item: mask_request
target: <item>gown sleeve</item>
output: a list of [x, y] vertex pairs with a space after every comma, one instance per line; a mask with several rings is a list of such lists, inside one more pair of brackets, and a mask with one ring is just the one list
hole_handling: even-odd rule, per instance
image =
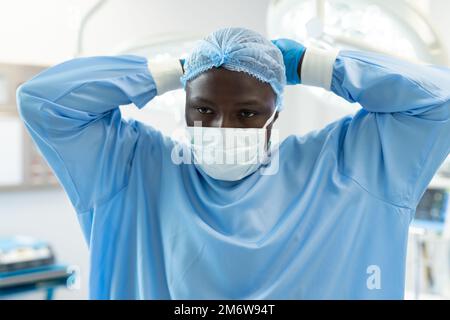
[[119, 106], [132, 103], [141, 108], [157, 95], [181, 86], [179, 79], [182, 73], [181, 66], [177, 60], [167, 62], [163, 65], [151, 63], [144, 57], [129, 55], [121, 56], [105, 56], [78, 58], [70, 60], [45, 70], [19, 87], [17, 91], [17, 98], [19, 113], [34, 141], [64, 188], [77, 212], [86, 212], [96, 205], [108, 200], [127, 185], [136, 145], [140, 135], [139, 127], [122, 119]]

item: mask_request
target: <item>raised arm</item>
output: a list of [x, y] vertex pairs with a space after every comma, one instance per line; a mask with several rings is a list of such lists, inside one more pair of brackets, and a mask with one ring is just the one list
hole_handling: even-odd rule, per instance
[[119, 106], [132, 103], [141, 108], [155, 96], [178, 87], [178, 83], [173, 81], [182, 74], [180, 63], [176, 60], [163, 64], [150, 63], [143, 57], [127, 55], [128, 56], [112, 56], [80, 58], [71, 60], [47, 69], [19, 87], [17, 91], [17, 101], [20, 114], [33, 139], [61, 182], [78, 213], [92, 209], [95, 205], [108, 200], [117, 192], [127, 185], [129, 172], [133, 162], [134, 149], [139, 138], [139, 128], [132, 122], [126, 122], [121, 117]]
[[383, 55], [356, 51], [331, 52], [308, 47], [303, 60], [301, 74], [302, 84], [320, 86], [335, 93], [350, 102], [360, 103], [363, 108], [347, 121], [343, 135], [341, 147], [337, 152], [341, 173], [353, 179], [365, 189], [375, 196], [399, 206], [414, 208], [440, 165], [450, 152], [450, 69], [436, 66], [415, 64]]

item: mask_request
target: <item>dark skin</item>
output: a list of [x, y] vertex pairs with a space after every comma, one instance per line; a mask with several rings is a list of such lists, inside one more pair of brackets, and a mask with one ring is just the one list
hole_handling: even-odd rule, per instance
[[[243, 72], [237, 72], [228, 70], [224, 68], [214, 68], [201, 74], [187, 83], [186, 88], [186, 98], [185, 115], [187, 126], [194, 126], [194, 121], [201, 121], [203, 127], [244, 128], [262, 128], [265, 123], [273, 113], [276, 107], [276, 96], [271, 86]], [[270, 138], [271, 130], [273, 124], [278, 116], [278, 111], [273, 120], [267, 127], [267, 137]]]
[[[276, 96], [271, 86], [243, 72], [236, 72], [220, 67], [206, 71], [187, 83], [186, 90], [185, 118], [188, 126], [193, 126], [195, 121], [202, 121], [202, 126], [209, 127], [240, 128], [261, 128], [273, 113], [276, 107]], [[276, 112], [275, 117], [267, 127], [267, 141], [270, 139], [271, 129], [278, 117], [278, 112]], [[299, 76], [301, 75], [301, 67], [304, 56], [303, 54], [297, 69]]]

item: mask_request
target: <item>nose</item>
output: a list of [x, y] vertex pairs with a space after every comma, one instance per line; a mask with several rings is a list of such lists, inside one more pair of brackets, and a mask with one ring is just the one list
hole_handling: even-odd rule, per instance
[[235, 122], [231, 114], [227, 113], [223, 113], [215, 119], [214, 120], [211, 124], [212, 127], [229, 128], [235, 127]]
[[235, 122], [230, 115], [224, 115], [222, 118], [221, 124], [221, 128], [231, 128], [235, 126]]

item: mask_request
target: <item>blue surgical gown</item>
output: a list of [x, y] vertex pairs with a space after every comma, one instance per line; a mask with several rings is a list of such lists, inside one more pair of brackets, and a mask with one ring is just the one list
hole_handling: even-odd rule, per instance
[[378, 54], [341, 50], [332, 66], [331, 91], [348, 101], [361, 103], [360, 110], [307, 135], [287, 137], [279, 147], [279, 171], [273, 175], [261, 175], [259, 171], [237, 182], [216, 181], [189, 164], [173, 164], [170, 151], [176, 142], [155, 129], [136, 121], [123, 120], [118, 106], [133, 103], [142, 109], [158, 92], [146, 58], [132, 55], [76, 58], [45, 70], [20, 87], [17, 96], [20, 114], [33, 139], [59, 179], [74, 207], [90, 251], [90, 299], [402, 299], [404, 294], [405, 260], [409, 225], [421, 196], [450, 149], [450, 70], [443, 67], [413, 64]]

